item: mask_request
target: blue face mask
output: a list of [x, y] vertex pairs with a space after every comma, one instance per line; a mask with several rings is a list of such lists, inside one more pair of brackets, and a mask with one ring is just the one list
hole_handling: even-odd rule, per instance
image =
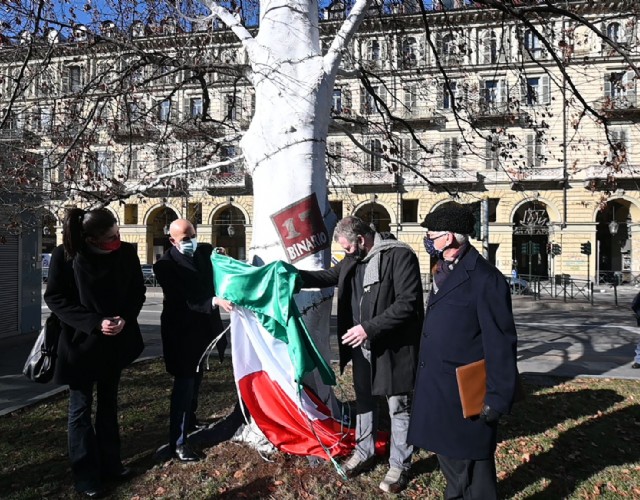
[[443, 253], [446, 247], [441, 250], [435, 249], [435, 239], [439, 238], [445, 234], [443, 234], [433, 239], [429, 238], [426, 234], [423, 241], [426, 252], [432, 257], [437, 258], [443, 261]]
[[193, 256], [194, 253], [197, 247], [197, 238], [193, 237], [188, 241], [183, 241], [179, 242], [178, 250], [184, 255]]

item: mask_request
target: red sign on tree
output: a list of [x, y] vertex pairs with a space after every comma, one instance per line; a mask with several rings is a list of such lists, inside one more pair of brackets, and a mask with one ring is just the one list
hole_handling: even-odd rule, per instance
[[330, 246], [330, 239], [320, 211], [316, 195], [314, 193], [290, 205], [270, 216], [285, 248], [289, 262], [293, 263], [327, 248]]

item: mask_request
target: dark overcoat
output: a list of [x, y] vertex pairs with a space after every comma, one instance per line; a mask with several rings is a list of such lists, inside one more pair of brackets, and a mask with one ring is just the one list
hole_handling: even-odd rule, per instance
[[[361, 309], [362, 319], [360, 323], [368, 336], [367, 343], [371, 349], [372, 385], [372, 395], [395, 395], [412, 391], [415, 377], [420, 328], [423, 316], [423, 298], [418, 259], [410, 249], [398, 246], [381, 251], [379, 281], [371, 286], [370, 291], [363, 294]], [[347, 257], [328, 270], [314, 271], [299, 271], [305, 287], [338, 287], [337, 335], [340, 354], [340, 367], [342, 371], [352, 357], [352, 348], [341, 343], [341, 338], [354, 324], [351, 302], [352, 290], [352, 280], [356, 265], [355, 259]]]
[[195, 375], [199, 360], [210, 343], [223, 329], [219, 309], [211, 304], [215, 293], [213, 279], [213, 268], [210, 260], [213, 248], [210, 244], [202, 243], [197, 246], [193, 257], [184, 256], [173, 245], [153, 266], [155, 275], [162, 288], [164, 297], [161, 318], [161, 330], [164, 358], [167, 371], [174, 376], [191, 376]]
[[487, 375], [485, 403], [502, 414], [509, 413], [513, 401], [517, 378], [516, 353], [517, 336], [512, 313], [510, 291], [504, 276], [471, 246], [435, 294], [431, 293], [426, 310], [421, 342], [418, 368], [408, 440], [412, 444], [450, 458], [479, 460], [492, 458], [496, 445], [496, 425], [489, 425], [479, 418], [463, 419], [455, 371], [457, 367], [485, 358]]
[[[58, 383], [75, 385], [111, 377], [138, 357], [144, 346], [137, 318], [145, 300], [145, 288], [139, 259], [135, 247], [123, 241], [119, 249], [108, 254], [93, 253], [85, 249], [81, 250], [72, 261], [66, 260], [64, 246], [57, 247], [52, 253], [47, 284], [44, 299], [51, 311], [59, 317], [62, 323], [62, 331], [59, 341], [54, 380]], [[100, 329], [104, 317], [120, 316], [126, 321], [123, 330], [116, 336], [105, 336]]]

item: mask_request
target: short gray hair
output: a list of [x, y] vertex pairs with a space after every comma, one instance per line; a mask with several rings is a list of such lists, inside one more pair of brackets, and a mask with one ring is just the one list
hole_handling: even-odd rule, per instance
[[358, 236], [374, 235], [374, 231], [371, 226], [358, 217], [354, 216], [346, 216], [338, 222], [334, 232], [333, 239], [337, 242], [340, 237], [344, 238], [350, 243], [356, 243]]
[[469, 235], [457, 233], [453, 233], [454, 237], [459, 245], [461, 245], [469, 241]]

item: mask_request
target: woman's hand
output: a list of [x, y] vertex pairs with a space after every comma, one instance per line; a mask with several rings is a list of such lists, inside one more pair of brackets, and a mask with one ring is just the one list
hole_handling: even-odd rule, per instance
[[125, 320], [117, 315], [116, 317], [104, 318], [101, 324], [101, 330], [104, 335], [113, 336], [117, 335], [121, 332], [125, 325]]

